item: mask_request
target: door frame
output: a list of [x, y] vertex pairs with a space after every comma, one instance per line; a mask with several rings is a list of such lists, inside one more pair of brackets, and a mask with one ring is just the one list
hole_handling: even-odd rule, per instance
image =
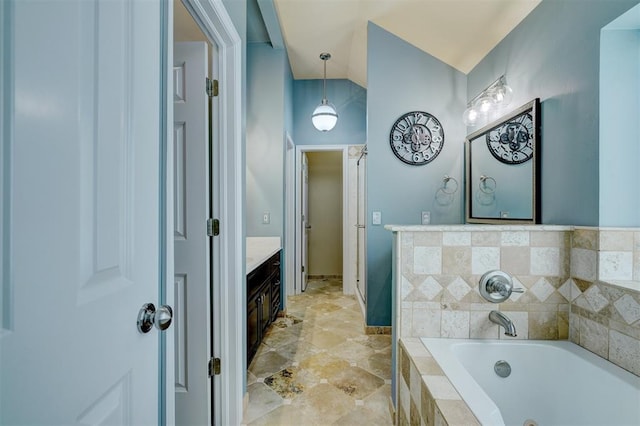
[[[213, 378], [214, 395], [213, 424], [241, 424], [243, 411], [243, 385], [246, 365], [243, 334], [237, 332], [238, 324], [244, 324], [243, 313], [243, 286], [236, 284], [245, 282], [245, 245], [243, 235], [243, 175], [241, 114], [242, 100], [242, 41], [221, 0], [184, 0], [183, 3], [210, 42], [215, 45], [212, 72], [212, 77], [219, 81], [219, 95], [214, 102], [216, 109], [213, 115], [213, 180], [212, 190], [213, 216], [219, 219], [222, 232], [214, 238], [211, 257], [213, 288], [213, 310], [214, 356], [221, 359], [221, 374]], [[173, 279], [174, 275], [173, 218], [173, 153], [171, 141], [173, 136], [173, 102], [171, 89], [173, 82], [173, 2], [182, 0], [168, 0], [165, 31], [166, 78], [163, 94], [165, 100], [164, 104], [165, 193], [166, 236], [165, 265], [165, 291], [169, 304], [173, 302]], [[165, 390], [168, 396], [174, 393], [173, 338], [169, 336], [166, 348], [166, 373]], [[175, 407], [172, 400], [165, 402], [167, 424], [175, 424]]]
[[[285, 215], [284, 245], [287, 249], [284, 252], [285, 261], [284, 272], [286, 288], [284, 295], [295, 295], [296, 281], [295, 275], [296, 267], [296, 253], [294, 249], [296, 232], [296, 202], [295, 170], [296, 168], [296, 147], [289, 133], [286, 131], [285, 140]], [[282, 300], [284, 309], [286, 310], [286, 296]], [[292, 247], [292, 249], [287, 248]]]
[[[302, 237], [300, 231], [302, 224], [301, 218], [302, 214], [300, 201], [302, 184], [301, 179], [301, 165], [303, 152], [313, 152], [330, 151], [342, 153], [342, 185], [343, 189], [342, 200], [342, 225], [343, 239], [342, 243], [343, 249], [343, 264], [342, 268], [343, 276], [343, 294], [354, 294], [354, 284], [350, 279], [352, 270], [352, 266], [349, 260], [350, 235], [348, 231], [349, 229], [349, 180], [348, 169], [349, 149], [350, 145], [296, 145], [295, 172], [295, 200], [293, 200], [294, 206], [288, 205], [286, 209], [293, 209], [295, 220], [295, 240], [294, 244], [285, 242], [285, 250], [295, 252], [295, 264], [294, 277], [287, 277], [295, 280], [295, 288], [293, 293], [287, 293], [290, 295], [301, 294], [302, 278], [301, 264], [302, 252]], [[289, 285], [286, 290], [289, 291]]]

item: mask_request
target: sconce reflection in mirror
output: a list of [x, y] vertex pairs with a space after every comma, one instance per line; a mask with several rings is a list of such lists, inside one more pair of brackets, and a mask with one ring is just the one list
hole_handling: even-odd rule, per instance
[[447, 175], [444, 175], [441, 187], [436, 191], [435, 199], [438, 204], [442, 206], [446, 206], [451, 205], [454, 200], [454, 195], [457, 191], [459, 187], [458, 182], [455, 178]]
[[[465, 187], [465, 198], [466, 222], [471, 223], [539, 223], [540, 215], [539, 173], [540, 167], [539, 157], [540, 139], [540, 99], [534, 99], [511, 113], [467, 136], [465, 143], [465, 160], [466, 164]], [[500, 180], [500, 189], [498, 195], [497, 184]]]

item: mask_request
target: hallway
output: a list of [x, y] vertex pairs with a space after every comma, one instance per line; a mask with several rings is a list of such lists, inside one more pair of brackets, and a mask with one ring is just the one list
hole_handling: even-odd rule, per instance
[[347, 296], [342, 293], [342, 281], [334, 279], [310, 280], [306, 292], [300, 295], [287, 297], [287, 318], [278, 318], [269, 331], [249, 368], [247, 380], [249, 403], [244, 415], [244, 424], [249, 425], [389, 425], [393, 424], [390, 412], [391, 372], [391, 335], [365, 335], [362, 315], [355, 296]]

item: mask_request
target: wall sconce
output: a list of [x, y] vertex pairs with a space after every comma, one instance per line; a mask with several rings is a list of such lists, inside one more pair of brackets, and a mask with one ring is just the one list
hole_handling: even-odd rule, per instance
[[481, 92], [468, 102], [467, 107], [463, 114], [463, 120], [466, 126], [476, 126], [481, 119], [486, 119], [491, 112], [509, 105], [513, 96], [513, 92], [510, 86], [507, 84], [506, 77], [502, 75]]
[[324, 132], [329, 131], [335, 127], [338, 117], [335, 107], [326, 99], [326, 61], [332, 57], [329, 53], [321, 53], [320, 58], [324, 63], [323, 95], [321, 103], [314, 111], [312, 115], [312, 123], [317, 130]]

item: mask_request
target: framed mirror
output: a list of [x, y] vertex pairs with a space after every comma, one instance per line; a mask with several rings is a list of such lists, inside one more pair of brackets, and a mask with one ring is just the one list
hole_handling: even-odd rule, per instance
[[523, 106], [467, 136], [465, 143], [465, 154], [466, 172], [465, 179], [466, 201], [466, 223], [522, 223], [526, 224], [539, 223], [540, 217], [539, 177], [540, 119], [540, 102], [537, 98]]

